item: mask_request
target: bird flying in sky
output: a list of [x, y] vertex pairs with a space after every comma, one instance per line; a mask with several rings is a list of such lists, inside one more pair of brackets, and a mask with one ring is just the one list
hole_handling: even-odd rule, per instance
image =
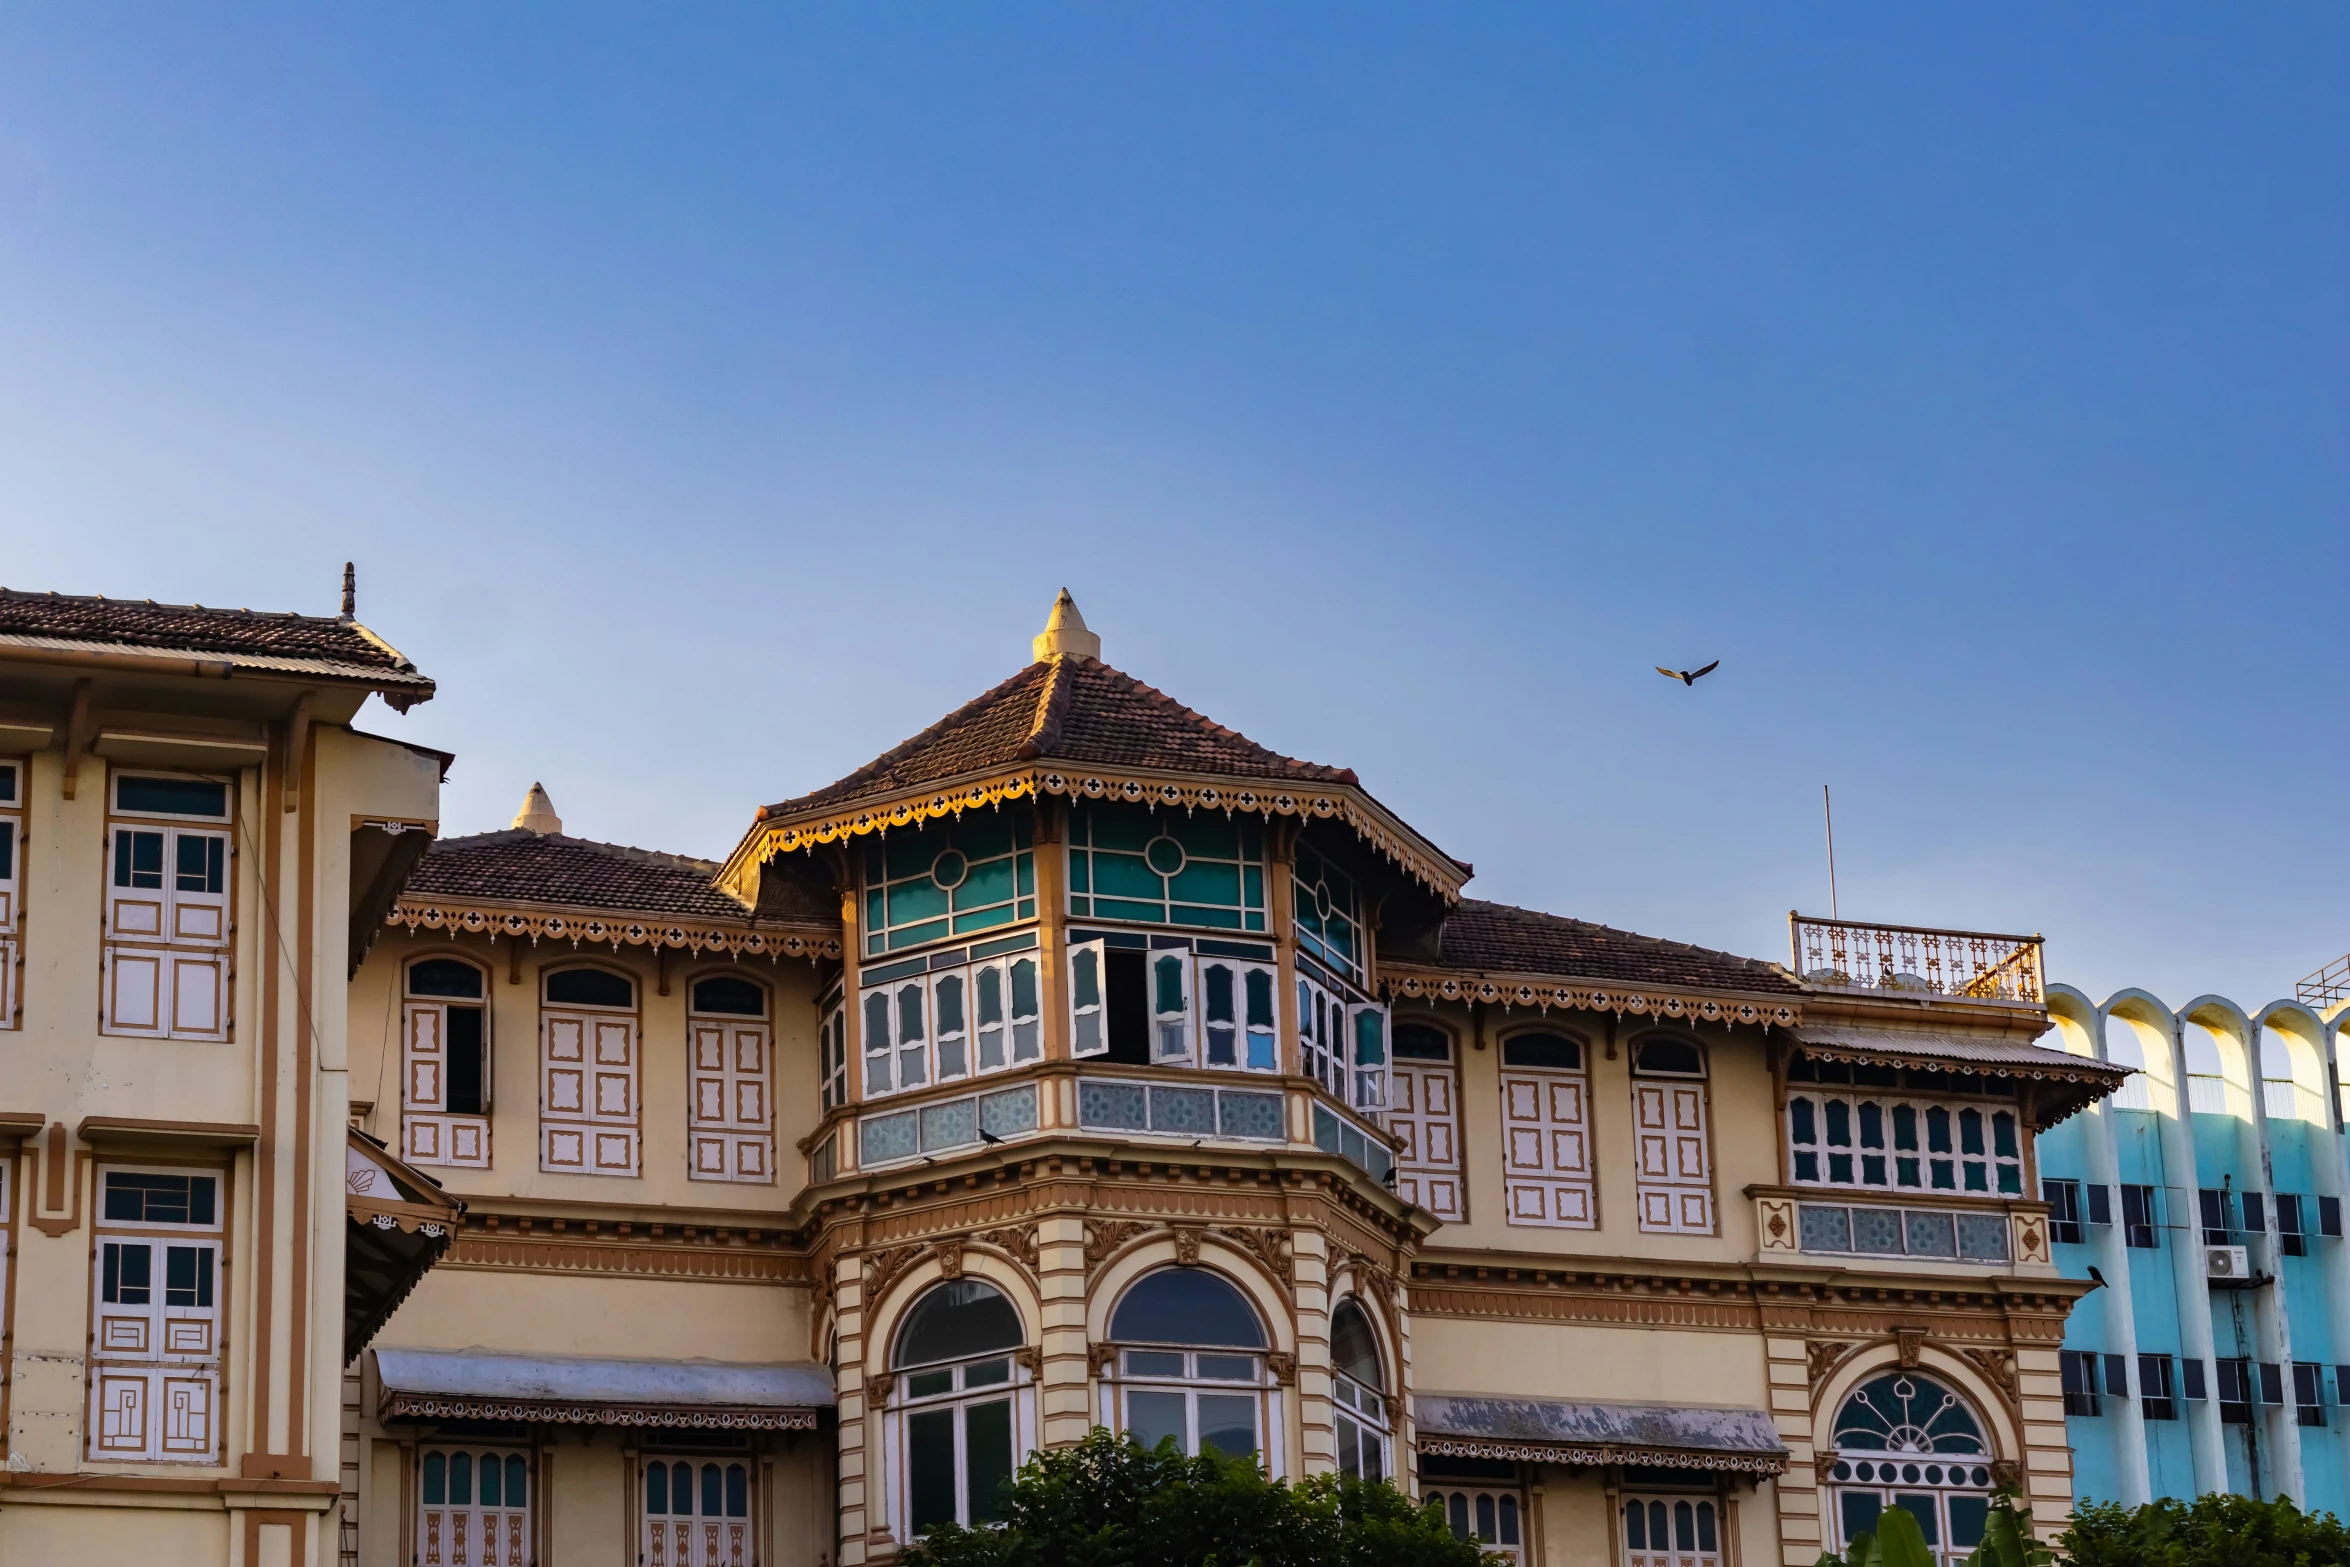
[[1715, 660], [1694, 671], [1680, 671], [1657, 665], [1657, 672], [1670, 678], [1678, 679], [1686, 686], [1693, 685], [1696, 679], [1700, 678], [1717, 668], [1720, 661]]

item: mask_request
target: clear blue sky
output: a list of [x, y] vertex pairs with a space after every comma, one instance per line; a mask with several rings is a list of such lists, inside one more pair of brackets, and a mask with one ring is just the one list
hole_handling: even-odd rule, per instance
[[[1357, 768], [1374, 792], [1479, 871], [1476, 893], [1778, 959], [1787, 908], [1825, 906], [1818, 791], [1835, 784], [1843, 910], [1898, 922], [2045, 931], [2056, 978], [2264, 1002], [2349, 944], [2345, 587], [2350, 585], [2350, 12], [2338, 6], [1219, 7], [23, 6], [0, 10], [0, 580], [10, 586], [331, 613], [341, 561], [358, 560], [362, 615], [443, 683], [429, 707], [367, 723], [457, 752], [444, 830], [500, 827], [536, 778], [582, 835], [716, 856], [762, 803], [826, 782], [1011, 672], [1065, 582], [1121, 666], [1279, 750]], [[1694, 690], [1651, 672], [1722, 659]]]

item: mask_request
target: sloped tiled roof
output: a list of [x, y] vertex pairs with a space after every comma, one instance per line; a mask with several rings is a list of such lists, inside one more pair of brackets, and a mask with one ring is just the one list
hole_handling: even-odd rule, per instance
[[248, 666], [334, 674], [429, 695], [434, 685], [408, 659], [356, 620], [0, 589], [0, 644], [134, 652], [171, 652], [213, 657]]
[[1447, 917], [1440, 931], [1437, 966], [1474, 972], [1534, 974], [1632, 984], [1795, 995], [1805, 993], [1802, 986], [1773, 964], [1708, 949], [1639, 935], [1580, 920], [1481, 900], [1465, 899]]
[[764, 808], [762, 820], [851, 804], [997, 768], [1043, 760], [1301, 783], [1357, 783], [1353, 771], [1306, 762], [1275, 753], [1098, 660], [1065, 654], [1042, 659], [870, 763], [823, 789]]
[[432, 845], [409, 880], [403, 896], [412, 899], [472, 899], [734, 920], [748, 919], [749, 911], [711, 884], [717, 866], [707, 861], [520, 828], [437, 841]]

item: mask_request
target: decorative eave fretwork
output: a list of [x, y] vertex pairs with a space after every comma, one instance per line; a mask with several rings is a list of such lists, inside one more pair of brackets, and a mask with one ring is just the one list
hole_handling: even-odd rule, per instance
[[1374, 849], [1450, 903], [1457, 902], [1468, 873], [1356, 789], [1340, 786], [1298, 789], [1148, 773], [1066, 772], [1047, 767], [980, 776], [945, 789], [788, 822], [763, 822], [755, 826], [721, 871], [718, 884], [739, 898], [751, 896], [756, 869], [770, 858], [870, 833], [917, 826], [925, 821], [1044, 795], [1153, 805], [1161, 807], [1341, 821]]
[[568, 941], [578, 944], [683, 949], [698, 957], [705, 952], [768, 958], [840, 959], [843, 950], [840, 934], [809, 926], [763, 927], [747, 920], [739, 926], [705, 921], [631, 917], [607, 912], [560, 911], [443, 899], [401, 898], [385, 918], [391, 927], [518, 939]]
[[1772, 1476], [1786, 1472], [1790, 1462], [1788, 1453], [1752, 1453], [1614, 1446], [1579, 1446], [1422, 1435], [1416, 1443], [1420, 1455], [1553, 1464], [1580, 1467], [1628, 1465]]
[[816, 1430], [816, 1410], [732, 1407], [577, 1404], [545, 1401], [458, 1398], [438, 1395], [394, 1392], [386, 1394], [381, 1411], [382, 1419], [487, 1420], [614, 1427], [739, 1430]]
[[1377, 977], [1395, 998], [1551, 1009], [1592, 1011], [1693, 1022], [1794, 1027], [1802, 1022], [1802, 1006], [1785, 1000], [1759, 1001], [1749, 997], [1635, 987], [1588, 985], [1541, 976], [1478, 973], [1381, 962]]

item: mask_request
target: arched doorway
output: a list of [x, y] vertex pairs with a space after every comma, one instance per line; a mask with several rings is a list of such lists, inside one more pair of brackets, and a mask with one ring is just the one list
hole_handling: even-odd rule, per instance
[[1883, 1512], [1898, 1507], [1915, 1516], [1937, 1563], [1957, 1567], [1981, 1542], [1989, 1507], [1993, 1456], [1982, 1422], [1960, 1393], [1916, 1370], [1898, 1370], [1875, 1376], [1852, 1391], [1836, 1414], [1831, 1437], [1836, 1458], [1829, 1477], [1839, 1547], [1863, 1532], [1874, 1532]]

